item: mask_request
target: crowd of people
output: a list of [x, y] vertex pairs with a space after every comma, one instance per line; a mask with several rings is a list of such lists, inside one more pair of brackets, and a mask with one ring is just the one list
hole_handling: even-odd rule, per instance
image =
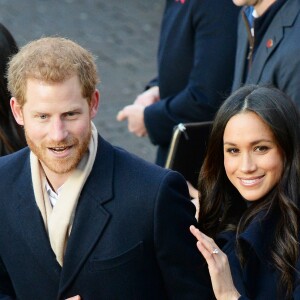
[[[187, 1], [167, 0], [163, 17], [158, 55], [158, 74], [132, 104], [126, 106], [116, 115], [119, 121], [128, 120], [128, 130], [140, 137], [148, 135], [153, 143], [159, 145], [156, 164], [145, 161], [107, 142], [92, 122], [99, 108], [100, 94], [97, 88], [99, 75], [93, 54], [75, 42], [63, 37], [44, 37], [30, 42], [19, 49], [6, 27], [0, 26], [1, 57], [0, 186], [0, 299], [66, 299], [71, 300], [104, 299], [288, 299], [300, 299], [299, 207], [300, 191], [300, 126], [299, 122], [300, 88], [300, 0], [232, 0]], [[208, 121], [213, 121], [205, 158], [200, 170], [197, 188], [188, 185], [184, 177], [177, 172], [163, 168], [174, 128], [178, 123]]]

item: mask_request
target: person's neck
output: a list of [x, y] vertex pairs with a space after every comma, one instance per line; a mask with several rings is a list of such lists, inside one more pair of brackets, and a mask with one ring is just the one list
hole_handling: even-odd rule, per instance
[[41, 163], [46, 177], [48, 182], [53, 190], [53, 191], [57, 192], [57, 191], [67, 180], [71, 174], [72, 174], [73, 170], [67, 173], [59, 174], [56, 173], [47, 168], [44, 164]]
[[275, 2], [277, 1], [275, 0], [258, 0], [256, 4], [253, 6], [258, 16], [262, 16], [269, 7]]

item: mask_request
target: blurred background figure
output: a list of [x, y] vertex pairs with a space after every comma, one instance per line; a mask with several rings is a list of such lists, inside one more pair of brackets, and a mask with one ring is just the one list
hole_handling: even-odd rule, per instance
[[242, 9], [238, 27], [238, 39], [234, 81], [233, 86], [233, 92], [244, 84], [272, 84], [286, 93], [300, 108], [300, 6], [300, 0], [262, 0], [258, 1], [246, 0], [232, 0], [238, 6], [244, 6]]
[[12, 114], [10, 106], [10, 94], [7, 89], [6, 70], [8, 61], [10, 57], [18, 51], [18, 47], [13, 37], [9, 31], [4, 25], [0, 23], [0, 155], [2, 156], [11, 153], [24, 147], [26, 143], [24, 135], [23, 128], [18, 125], [15, 120]]
[[134, 104], [126, 106], [116, 115], [119, 121], [128, 120], [128, 130], [139, 137], [148, 135], [152, 143], [159, 146], [155, 162], [164, 167], [174, 127], [180, 123], [206, 121], [212, 120], [215, 113], [232, 88], [236, 42], [237, 21], [239, 9], [231, 2], [226, 0], [205, 0], [201, 1], [195, 0], [186, 1], [168, 0], [166, 4], [161, 27], [160, 39], [158, 53], [158, 75], [147, 85], [146, 90], [135, 99]]

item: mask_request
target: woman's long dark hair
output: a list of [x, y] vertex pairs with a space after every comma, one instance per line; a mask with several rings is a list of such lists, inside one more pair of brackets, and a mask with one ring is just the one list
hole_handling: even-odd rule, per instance
[[[215, 238], [220, 231], [233, 230], [239, 235], [260, 212], [264, 212], [279, 211], [279, 218], [270, 250], [274, 267], [280, 271], [280, 286], [282, 291], [286, 293], [287, 298], [290, 298], [292, 293], [296, 262], [299, 255], [299, 220], [300, 174], [300, 137], [299, 112], [293, 103], [284, 93], [273, 87], [249, 85], [241, 88], [230, 96], [219, 109], [214, 121], [207, 150], [207, 154], [201, 169], [199, 179], [199, 192], [201, 196], [199, 218], [199, 228], [205, 233]], [[277, 143], [282, 151], [284, 159], [284, 169], [280, 180], [273, 190], [260, 201], [256, 201], [248, 208], [239, 193], [226, 176], [224, 165], [223, 142], [223, 134], [228, 121], [235, 115], [245, 111], [254, 112], [267, 124], [273, 133]], [[241, 245], [237, 242], [237, 251], [240, 262], [244, 265], [245, 257]]]
[[18, 126], [15, 120], [11, 111], [10, 104], [10, 99], [11, 95], [8, 91], [7, 86], [6, 72], [8, 60], [13, 54], [17, 53], [18, 49], [16, 42], [7, 28], [0, 23], [0, 156], [8, 154], [20, 149], [26, 145], [24, 133], [22, 128]]

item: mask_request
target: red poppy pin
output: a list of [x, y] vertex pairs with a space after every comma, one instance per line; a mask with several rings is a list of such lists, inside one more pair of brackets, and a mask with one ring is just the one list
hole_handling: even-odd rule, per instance
[[185, 2], [185, 0], [175, 0], [176, 2], [180, 2], [182, 4], [186, 3]]
[[268, 39], [266, 43], [266, 47], [268, 48], [272, 48], [274, 44], [274, 41], [272, 39]]

